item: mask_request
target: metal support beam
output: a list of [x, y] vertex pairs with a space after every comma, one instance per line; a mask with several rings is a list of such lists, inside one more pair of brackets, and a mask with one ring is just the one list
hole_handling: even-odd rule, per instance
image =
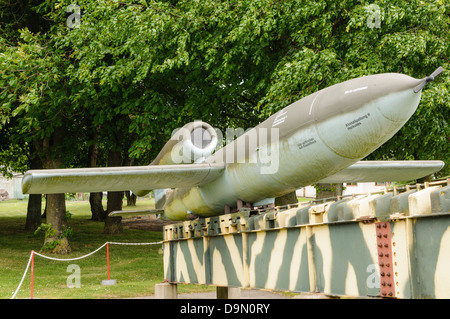
[[337, 296], [404, 298], [450, 298], [450, 223], [450, 186], [432, 188], [431, 184], [417, 192], [410, 188], [404, 193], [398, 189], [393, 193], [373, 194], [319, 203], [294, 204], [255, 212], [245, 209], [235, 213], [165, 226], [164, 250], [165, 278], [174, 283], [186, 283], [203, 284], [224, 287], [239, 287], [314, 293]]

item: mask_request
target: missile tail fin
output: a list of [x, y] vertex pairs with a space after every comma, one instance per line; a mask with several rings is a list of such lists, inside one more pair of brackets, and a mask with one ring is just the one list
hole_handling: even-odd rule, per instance
[[360, 161], [333, 175], [325, 178], [318, 183], [363, 182], [400, 182], [414, 180], [430, 175], [442, 169], [445, 163], [441, 161], [431, 161]]

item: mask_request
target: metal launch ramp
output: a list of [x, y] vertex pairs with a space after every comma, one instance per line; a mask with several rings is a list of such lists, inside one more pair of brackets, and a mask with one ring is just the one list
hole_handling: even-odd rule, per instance
[[230, 287], [254, 288], [298, 292], [318, 293], [334, 296], [404, 298], [450, 298], [450, 179], [441, 182], [420, 184], [378, 193], [330, 199], [323, 202], [308, 202], [262, 210], [241, 209], [240, 212], [164, 226], [164, 276], [169, 283], [186, 283]]

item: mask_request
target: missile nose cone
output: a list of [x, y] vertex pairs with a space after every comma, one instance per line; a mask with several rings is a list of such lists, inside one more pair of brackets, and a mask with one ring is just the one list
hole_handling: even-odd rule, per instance
[[390, 93], [383, 98], [383, 102], [378, 104], [379, 111], [388, 119], [395, 122], [403, 122], [408, 120], [415, 111], [420, 101], [421, 91], [424, 87], [443, 71], [443, 67], [439, 67], [429, 76], [424, 79], [417, 79], [404, 75], [399, 74], [392, 78]]
[[404, 122], [408, 120], [416, 110], [418, 105], [419, 105], [421, 94], [417, 94], [413, 92], [413, 90], [409, 89], [403, 91], [393, 92], [381, 98], [376, 104], [379, 111], [384, 117], [391, 121], [396, 122]]
[[[423, 81], [403, 74], [393, 73], [387, 73], [363, 77], [351, 80], [330, 88], [320, 101], [313, 106], [316, 116], [316, 129], [322, 141], [338, 155], [348, 158], [363, 158], [375, 150], [393, 136], [406, 122], [416, 110], [420, 100], [421, 94], [414, 93], [413, 89]], [[335, 119], [333, 123], [326, 124], [326, 110], [340, 110], [328, 118]], [[320, 118], [324, 124], [322, 126]]]
[[383, 80], [384, 91], [384, 95], [379, 98], [376, 104], [379, 111], [384, 117], [391, 121], [400, 123], [405, 122], [410, 118], [417, 108], [419, 104], [421, 95], [420, 90], [416, 92], [414, 89], [421, 85], [424, 80], [416, 79], [406, 75], [400, 74], [386, 74], [386, 76]]

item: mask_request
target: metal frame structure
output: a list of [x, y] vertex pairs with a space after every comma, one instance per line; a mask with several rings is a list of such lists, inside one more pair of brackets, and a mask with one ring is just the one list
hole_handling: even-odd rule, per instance
[[186, 283], [210, 285], [224, 287], [236, 287], [319, 293], [334, 296], [404, 298], [450, 298], [450, 192], [450, 179], [435, 184], [427, 183], [415, 187], [408, 186], [403, 190], [395, 188], [382, 193], [333, 198], [321, 202], [315, 201], [260, 210], [241, 208], [240, 212], [164, 226], [164, 272], [166, 280], [171, 283]]

